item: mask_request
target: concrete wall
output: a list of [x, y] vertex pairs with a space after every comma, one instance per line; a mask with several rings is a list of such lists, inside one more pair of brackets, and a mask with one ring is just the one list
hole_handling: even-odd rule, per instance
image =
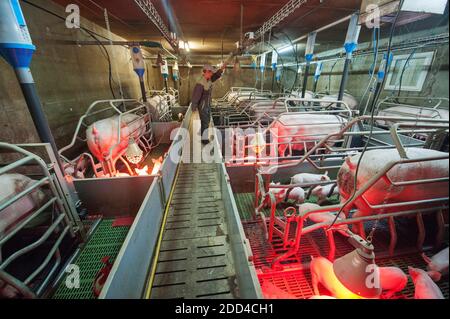
[[[113, 98], [108, 83], [108, 63], [100, 47], [96, 45], [84, 46], [58, 43], [58, 41], [94, 40], [81, 30], [67, 29], [63, 21], [37, 9], [25, 3], [21, 4], [28, 24], [33, 41], [37, 49], [32, 61], [31, 68], [43, 106], [58, 147], [68, 144], [79, 118], [94, 100]], [[0, 58], [0, 141], [15, 143], [40, 142], [38, 137], [13, 70], [4, 60]], [[107, 50], [117, 66], [125, 98], [139, 98], [139, 83], [137, 77], [132, 69], [129, 52], [126, 48], [119, 46], [107, 46]], [[34, 1], [40, 5], [60, 15], [65, 16], [64, 9], [46, 0]], [[82, 19], [82, 26], [102, 35], [107, 36], [107, 30]], [[118, 79], [113, 68], [114, 87], [115, 95], [119, 98]], [[114, 40], [124, 40], [117, 36], [113, 35]]]

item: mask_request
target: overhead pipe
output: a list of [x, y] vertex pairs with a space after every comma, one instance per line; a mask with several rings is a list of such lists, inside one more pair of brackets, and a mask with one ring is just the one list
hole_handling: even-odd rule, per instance
[[306, 91], [307, 87], [307, 83], [309, 74], [310, 65], [314, 55], [314, 49], [317, 33], [313, 32], [308, 35], [306, 50], [305, 53], [306, 64], [305, 68], [304, 75], [302, 90], [302, 98], [305, 98]]
[[[324, 31], [333, 27], [349, 20], [352, 18], [353, 14], [346, 16], [343, 18], [324, 26], [313, 31], [312, 32], [320, 33], [320, 32]], [[292, 44], [295, 44], [303, 40], [308, 38], [308, 37], [311, 32], [297, 38], [292, 41]], [[278, 48], [276, 48], [279, 52], [290, 47], [290, 43], [289, 45], [282, 46]], [[272, 51], [267, 51], [264, 53], [269, 53]]]
[[32, 57], [36, 49], [32, 42], [29, 31], [18, 0], [0, 0], [0, 54], [14, 69], [26, 102], [40, 139], [44, 143], [49, 143], [55, 154], [58, 154], [57, 148], [35, 86], [34, 80], [30, 68]]
[[359, 16], [359, 12], [352, 15], [350, 20], [346, 38], [344, 46], [346, 52], [346, 56], [342, 78], [339, 91], [338, 97], [338, 101], [342, 101], [348, 79], [349, 71], [353, 53], [357, 48], [359, 35], [362, 27], [358, 24]]

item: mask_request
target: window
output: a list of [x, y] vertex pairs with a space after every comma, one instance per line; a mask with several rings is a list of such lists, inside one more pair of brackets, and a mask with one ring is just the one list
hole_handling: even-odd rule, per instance
[[409, 91], [418, 92], [422, 91], [426, 79], [434, 56], [434, 52], [425, 52], [423, 53], [417, 53], [410, 57], [410, 54], [394, 56], [390, 70], [385, 87], [386, 90], [399, 90], [400, 86], [402, 91]]

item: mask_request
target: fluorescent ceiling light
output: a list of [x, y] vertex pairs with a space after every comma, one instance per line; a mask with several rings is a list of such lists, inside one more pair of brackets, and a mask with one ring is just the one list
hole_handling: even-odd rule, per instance
[[438, 14], [442, 14], [446, 11], [445, 10], [448, 0], [426, 0], [428, 1], [420, 0], [405, 0], [402, 9], [404, 11], [420, 12], [427, 13]]

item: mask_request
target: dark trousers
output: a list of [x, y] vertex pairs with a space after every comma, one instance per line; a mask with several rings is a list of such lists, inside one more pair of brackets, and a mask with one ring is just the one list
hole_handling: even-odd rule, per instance
[[[211, 117], [210, 110], [210, 106], [204, 106], [200, 109], [199, 110], [199, 114], [201, 122], [201, 135], [203, 139], [204, 133], [206, 136], [205, 130], [207, 131], [209, 127]], [[206, 137], [207, 140], [210, 137]]]

